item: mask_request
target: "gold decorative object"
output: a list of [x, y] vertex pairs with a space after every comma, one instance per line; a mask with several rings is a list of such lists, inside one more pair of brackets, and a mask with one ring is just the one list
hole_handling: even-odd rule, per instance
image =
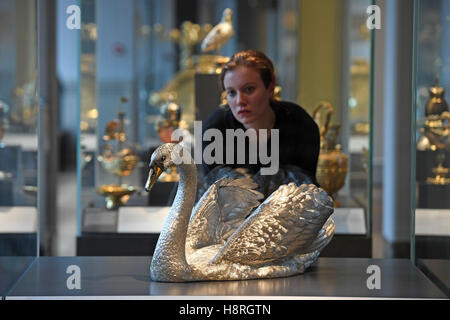
[[450, 170], [444, 166], [447, 151], [450, 150], [450, 113], [446, 111], [443, 111], [440, 116], [434, 115], [429, 116], [424, 129], [426, 137], [428, 138], [431, 144], [431, 150], [437, 151], [437, 157], [438, 163], [437, 167], [433, 168], [432, 171], [437, 176], [427, 178], [427, 182], [433, 184], [450, 184], [450, 178], [446, 177]]
[[282, 99], [281, 94], [282, 90], [281, 86], [275, 86], [274, 91], [274, 100], [281, 101]]
[[[422, 151], [427, 150], [435, 151], [439, 149], [450, 148], [450, 144], [448, 140], [448, 130], [444, 123], [448, 118], [449, 107], [444, 97], [445, 90], [439, 86], [437, 78], [436, 80], [436, 84], [429, 89], [429, 98], [425, 106], [425, 110], [426, 120], [423, 127], [419, 131], [424, 134], [419, 140], [417, 144], [417, 149]], [[447, 143], [447, 147], [443, 145]]]
[[434, 115], [440, 116], [443, 112], [449, 111], [449, 107], [448, 104], [444, 98], [445, 91], [443, 87], [439, 86], [439, 82], [437, 78], [435, 84], [435, 85], [429, 88], [429, 99], [426, 104], [425, 109], [425, 116], [428, 117]]
[[114, 209], [122, 205], [126, 204], [130, 197], [136, 190], [136, 188], [132, 186], [122, 185], [102, 185], [98, 190], [99, 194], [106, 197], [106, 208], [110, 210]]
[[132, 149], [128, 148], [123, 148], [117, 152], [113, 152], [109, 147], [97, 158], [99, 162], [100, 161], [104, 169], [111, 174], [121, 177], [130, 175], [136, 166], [139, 159], [136, 153]]
[[[104, 146], [102, 154], [97, 157], [103, 168], [109, 173], [118, 177], [118, 184], [103, 185], [96, 191], [101, 195], [106, 196], [106, 208], [113, 209], [127, 202], [131, 194], [135, 192], [136, 188], [122, 184], [121, 177], [130, 175], [135, 168], [139, 160], [138, 156], [132, 148], [128, 146], [125, 130], [125, 113], [119, 110], [117, 119], [112, 120], [107, 123], [103, 140], [109, 143]], [[124, 96], [120, 99], [122, 104], [128, 101]]]
[[[348, 169], [347, 160], [348, 159], [346, 155], [342, 153], [340, 144], [337, 144], [337, 139], [340, 133], [341, 126], [338, 124], [330, 125], [330, 119], [335, 109], [328, 102], [321, 102], [316, 108], [313, 113], [313, 117], [318, 124], [320, 128], [321, 143], [316, 175], [319, 185], [331, 195], [335, 201], [335, 206], [339, 208], [340, 204], [336, 199], [337, 192], [343, 187]], [[320, 112], [324, 107], [326, 110], [326, 119], [324, 125], [320, 126]]]
[[446, 177], [450, 169], [444, 167], [447, 150], [450, 150], [450, 116], [448, 104], [444, 97], [445, 89], [439, 85], [439, 81], [436, 79], [435, 85], [429, 88], [429, 98], [425, 106], [425, 110], [426, 120], [423, 127], [419, 130], [423, 134], [417, 143], [417, 149], [423, 151], [429, 150], [437, 152], [437, 166], [431, 170], [436, 175], [433, 177], [427, 177], [427, 183], [434, 184], [450, 184], [450, 178]]
[[[419, 140], [418, 148], [420, 146], [425, 150], [430, 150], [434, 151], [439, 150], [450, 149], [450, 141], [449, 126], [450, 112], [444, 112], [440, 115], [432, 115], [428, 116], [424, 126], [421, 131], [426, 139]], [[426, 141], [426, 143], [423, 142]]]
[[195, 118], [195, 99], [194, 95], [195, 89], [194, 84], [195, 74], [219, 74], [224, 66], [230, 59], [219, 55], [204, 54], [194, 55], [194, 48], [204, 39], [206, 35], [212, 28], [211, 24], [200, 25], [187, 21], [182, 24], [181, 29], [175, 29], [168, 32], [159, 24], [154, 26], [153, 29], [161, 40], [167, 40], [172, 41], [178, 44], [181, 52], [180, 57], [180, 63], [181, 69], [161, 91], [150, 93], [149, 100], [149, 104], [155, 106], [161, 106], [169, 102], [169, 97], [173, 96], [173, 102], [183, 106], [183, 112], [182, 119], [192, 128]]
[[[331, 241], [336, 226], [330, 216], [334, 212], [333, 201], [324, 190], [312, 184], [303, 184], [298, 186], [293, 183], [282, 185], [262, 203], [263, 194], [255, 190], [259, 186], [250, 178], [233, 179], [229, 178], [219, 179], [205, 192], [194, 208], [194, 203], [197, 190], [197, 178], [196, 165], [191, 161], [177, 165], [180, 173], [180, 180], [175, 198], [168, 217], [160, 234], [150, 266], [150, 276], [153, 281], [176, 282], [215, 280], [243, 280], [265, 278], [285, 277], [305, 272], [317, 259], [325, 246]], [[173, 155], [177, 153], [175, 149], [178, 144], [166, 143], [156, 149], [151, 157], [149, 174], [145, 188], [148, 192], [152, 188], [162, 172], [174, 164]]]
[[190, 68], [194, 66], [194, 61], [193, 63], [192, 58], [194, 51], [194, 47], [201, 42], [212, 27], [209, 23], [202, 26], [193, 23], [189, 21], [185, 21], [181, 26], [181, 29], [172, 29], [171, 31], [167, 32], [161, 24], [156, 24], [153, 29], [158, 36], [161, 40], [168, 40], [177, 43], [180, 47], [181, 54], [180, 55], [180, 65], [183, 69]]

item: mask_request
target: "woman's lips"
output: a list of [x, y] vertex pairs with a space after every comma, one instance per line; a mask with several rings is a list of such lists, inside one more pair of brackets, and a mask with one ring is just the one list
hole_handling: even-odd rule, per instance
[[238, 115], [241, 116], [246, 116], [250, 114], [250, 111], [248, 110], [240, 110], [239, 112], [238, 110]]

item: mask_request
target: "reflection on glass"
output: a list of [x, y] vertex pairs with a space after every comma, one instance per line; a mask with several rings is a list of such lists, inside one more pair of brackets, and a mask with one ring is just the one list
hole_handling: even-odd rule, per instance
[[[446, 94], [449, 90], [450, 82], [450, 3], [446, 1], [427, 1], [419, 0], [415, 19], [417, 31], [414, 35], [416, 41], [415, 82], [416, 112], [415, 116], [416, 140], [415, 160], [416, 165], [415, 198], [415, 234], [413, 246], [416, 264], [434, 281], [439, 285], [440, 281], [447, 278], [450, 265], [450, 181], [448, 172], [450, 165], [450, 114]], [[450, 294], [450, 289], [440, 286], [446, 293]]]
[[0, 296], [4, 296], [18, 278], [37, 255], [37, 228], [38, 224], [37, 199], [37, 102], [36, 27], [36, 1], [17, 0], [19, 1], [7, 0], [0, 3], [0, 54], [2, 58], [0, 62], [0, 275]]
[[[298, 71], [299, 77], [297, 102], [312, 115], [317, 105], [322, 101], [326, 101], [333, 106], [333, 123], [340, 126], [339, 130], [328, 130], [330, 135], [335, 135], [333, 151], [321, 151], [318, 169], [318, 177], [333, 195], [339, 207], [335, 211], [335, 216], [338, 221], [337, 234], [347, 234], [357, 230], [363, 233], [362, 241], [370, 242], [371, 212], [370, 198], [371, 192], [370, 176], [371, 172], [370, 152], [370, 129], [371, 102], [370, 91], [371, 69], [371, 34], [366, 25], [366, 10], [372, 1], [349, 0], [345, 6], [335, 1], [323, 1], [319, 2], [301, 1], [299, 8], [299, 46]], [[327, 115], [323, 113], [316, 121], [325, 125]], [[338, 170], [343, 181], [336, 177]], [[346, 227], [338, 228], [342, 221]], [[329, 169], [323, 168], [326, 162]], [[345, 165], [344, 157], [348, 161]], [[342, 168], [347, 167], [347, 172]]]
[[[356, 232], [367, 240], [370, 233], [369, 176], [371, 164], [369, 159], [370, 113], [370, 99], [371, 35], [366, 26], [366, 10], [372, 1], [349, 0], [344, 11], [340, 3], [333, 1], [316, 2], [291, 0], [275, 1], [210, 1], [184, 2], [173, 3], [161, 0], [144, 0], [107, 4], [103, 1], [82, 0], [81, 97], [80, 149], [81, 185], [80, 221], [85, 224], [78, 229], [81, 234], [86, 230], [117, 230], [118, 217], [124, 206], [147, 206], [151, 202], [141, 190], [147, 173], [146, 161], [151, 153], [161, 142], [161, 137], [171, 131], [160, 126], [165, 120], [162, 108], [172, 99], [182, 111], [180, 120], [192, 133], [199, 106], [196, 83], [201, 75], [216, 76], [221, 67], [234, 52], [249, 48], [264, 51], [274, 62], [277, 73], [279, 99], [297, 102], [312, 115], [313, 109], [321, 101], [329, 101], [335, 108], [333, 122], [341, 127], [330, 130], [329, 135], [335, 135], [333, 152], [347, 158], [346, 171], [342, 176], [343, 182], [336, 196], [343, 228], [338, 229], [340, 233]], [[117, 185], [117, 179], [97, 160], [105, 152], [103, 137], [107, 125], [117, 117], [119, 97], [126, 97], [124, 129], [129, 142], [140, 159], [131, 173], [121, 183], [134, 187], [135, 191], [122, 206], [113, 210], [105, 210], [105, 199], [96, 192], [103, 185]], [[231, 9], [234, 34], [217, 52], [202, 52], [201, 44], [207, 33], [220, 23], [226, 8]], [[210, 99], [211, 110], [215, 110], [222, 102], [219, 89], [215, 92], [203, 90]], [[167, 204], [170, 199], [170, 189], [169, 184], [160, 196], [162, 203]], [[114, 12], [120, 14], [121, 20], [110, 19]], [[358, 220], [358, 226], [346, 222]], [[99, 226], [106, 220], [109, 226]], [[210, 84], [218, 79], [211, 77]]]

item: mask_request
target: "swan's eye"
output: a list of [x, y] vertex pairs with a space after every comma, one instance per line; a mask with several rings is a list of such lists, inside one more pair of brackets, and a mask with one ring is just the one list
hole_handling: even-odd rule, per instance
[[164, 157], [163, 155], [161, 158], [161, 161], [165, 161], [166, 159], [165, 155]]

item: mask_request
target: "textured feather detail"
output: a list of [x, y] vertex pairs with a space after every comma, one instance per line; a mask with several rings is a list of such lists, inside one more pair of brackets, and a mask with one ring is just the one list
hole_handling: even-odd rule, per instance
[[224, 260], [251, 265], [259, 265], [286, 258], [290, 256], [302, 254], [310, 252], [310, 248], [326, 221], [333, 211], [333, 201], [324, 190], [312, 184], [297, 186], [293, 182], [279, 188], [257, 208], [231, 236], [223, 247], [210, 262], [216, 264]]
[[217, 244], [224, 244], [228, 238], [240, 225], [255, 207], [259, 206], [263, 195], [255, 190], [258, 185], [248, 178], [237, 179], [227, 178], [222, 178], [211, 186], [198, 202], [192, 212], [187, 233], [186, 246], [186, 251], [188, 255], [194, 250], [204, 247]]
[[307, 251], [310, 252], [316, 251], [320, 251], [328, 245], [328, 244], [331, 240], [334, 234], [335, 228], [335, 224], [332, 218], [330, 217], [325, 223], [318, 234], [316, 238], [308, 249]]
[[282, 185], [292, 182], [299, 186], [303, 184], [312, 184], [313, 181], [304, 170], [296, 166], [290, 165], [282, 165], [275, 175], [262, 175], [260, 170], [257, 172], [252, 174], [245, 168], [232, 168], [225, 166], [219, 166], [210, 171], [206, 176], [200, 177], [199, 181], [197, 199], [206, 192], [207, 189], [215, 182], [223, 177], [227, 177], [235, 179], [242, 178], [251, 178], [258, 186], [257, 191], [261, 192], [264, 196], [264, 199], [268, 197]]

